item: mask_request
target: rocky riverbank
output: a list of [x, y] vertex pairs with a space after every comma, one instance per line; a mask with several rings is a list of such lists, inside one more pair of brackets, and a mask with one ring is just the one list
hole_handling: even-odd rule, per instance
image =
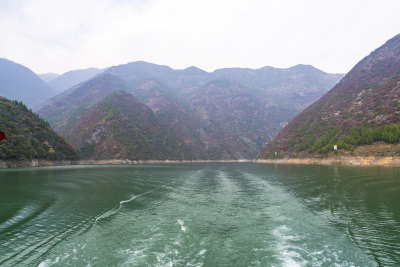
[[347, 165], [370, 166], [400, 166], [400, 157], [396, 156], [377, 157], [375, 156], [335, 156], [337, 157], [317, 158], [291, 158], [269, 159], [260, 159], [255, 162], [262, 163], [288, 164], [311, 164], [334, 165]]
[[234, 160], [140, 160], [120, 159], [98, 160], [45, 160], [41, 159], [23, 160], [0, 160], [0, 168], [32, 167], [49, 166], [85, 165], [127, 165], [146, 164], [191, 163], [234, 162], [251, 162], [262, 163], [285, 164], [310, 164], [333, 165], [346, 165], [369, 166], [400, 166], [400, 157], [396, 156], [391, 156], [381, 157], [371, 156], [367, 157], [363, 156], [335, 156], [337, 157], [317, 158], [286, 158], [250, 160], [246, 159]]
[[49, 166], [55, 166], [78, 165], [124, 165], [147, 164], [154, 164], [177, 163], [199, 163], [222, 162], [253, 162], [255, 161], [246, 159], [234, 160], [140, 160], [120, 159], [98, 160], [53, 160], [35, 159], [30, 160], [0, 160], [0, 168], [30, 167]]

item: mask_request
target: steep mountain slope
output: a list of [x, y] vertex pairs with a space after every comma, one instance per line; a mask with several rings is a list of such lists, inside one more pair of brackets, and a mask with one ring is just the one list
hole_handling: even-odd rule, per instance
[[65, 131], [65, 136], [71, 143], [81, 154], [84, 158], [107, 159], [117, 158], [128, 159], [170, 159], [179, 157], [180, 153], [178, 149], [179, 144], [175, 140], [170, 138], [166, 130], [159, 124], [157, 119], [151, 109], [126, 92], [120, 91], [115, 91], [98, 103], [90, 110], [82, 115], [71, 128]]
[[30, 110], [21, 102], [7, 100], [6, 98], [0, 97], [0, 130], [6, 133], [8, 140], [3, 140], [0, 144], [0, 159], [30, 159], [34, 158], [39, 159], [70, 159], [77, 158], [77, 155], [73, 148], [69, 145], [51, 129], [47, 122], [40, 118]]
[[60, 76], [60, 74], [54, 73], [46, 73], [42, 74], [38, 74], [38, 75], [43, 81], [47, 82], [47, 83], [56, 78]]
[[37, 111], [39, 114], [48, 120], [51, 125], [63, 136], [74, 144], [79, 140], [72, 140], [73, 135], [68, 135], [71, 128], [74, 128], [79, 118], [86, 115], [93, 107], [96, 104], [109, 94], [118, 90], [123, 90], [132, 93], [149, 106], [154, 112], [161, 126], [167, 131], [167, 135], [171, 140], [174, 139], [179, 145], [180, 152], [179, 157], [185, 159], [203, 159], [208, 157], [203, 145], [200, 140], [195, 120], [176, 102], [176, 99], [168, 95], [160, 84], [154, 81], [145, 82], [134, 88], [130, 88], [121, 80], [109, 74], [104, 74], [89, 81], [79, 86], [74, 87], [59, 95], [51, 99]]
[[344, 75], [338, 74], [328, 74], [309, 65], [297, 65], [292, 67], [284, 69], [280, 69], [271, 67], [265, 67], [258, 69], [244, 69], [236, 68], [215, 70], [212, 74], [216, 79], [222, 79], [240, 82], [242, 84], [257, 91], [262, 95], [266, 96], [277, 103], [290, 105], [299, 110], [302, 110], [320, 97], [337, 83]]
[[106, 70], [102, 75], [80, 85], [76, 86], [53, 98], [39, 108], [38, 113], [49, 121], [52, 126], [62, 135], [73, 126], [77, 119], [114, 90], [123, 90], [130, 93], [151, 108], [161, 125], [167, 129], [169, 135], [181, 144], [181, 159], [225, 159], [254, 158], [263, 146], [274, 137], [285, 124], [303, 108], [327, 90], [327, 84], [332, 85], [339, 75], [329, 75], [310, 66], [299, 66], [287, 69], [264, 68], [259, 70], [243, 69], [225, 69], [209, 73], [194, 67], [181, 70], [175, 70], [168, 67], [144, 62], [135, 62], [113, 67]]
[[9, 99], [21, 101], [24, 103], [30, 108], [34, 109], [51, 96], [56, 93], [41, 79], [33, 72], [29, 69], [21, 65], [6, 59], [0, 58], [0, 95]]
[[60, 93], [72, 87], [88, 80], [99, 74], [104, 71], [101, 69], [93, 68], [89, 68], [87, 69], [83, 69], [70, 71], [63, 74], [49, 81], [48, 83], [56, 92]]
[[267, 99], [260, 98], [260, 96], [242, 85], [238, 83], [224, 80], [218, 80], [209, 83], [199, 90], [197, 94], [192, 97], [191, 102], [191, 109], [200, 122], [202, 131], [202, 139], [209, 147], [216, 146], [214, 150], [218, 150], [221, 142], [225, 142], [231, 151], [235, 151], [239, 158], [254, 158], [267, 141], [272, 139], [275, 135], [280, 127], [280, 120], [276, 119], [280, 110], [283, 114], [285, 110], [277, 106]]
[[182, 158], [191, 159], [205, 159], [210, 157], [200, 137], [200, 126], [197, 120], [189, 113], [186, 110], [178, 100], [170, 95], [165, 87], [156, 81], [150, 80], [140, 84], [133, 89], [133, 94], [145, 104], [152, 109], [162, 126], [166, 128], [182, 145], [181, 150], [186, 152], [182, 153]]
[[324, 154], [333, 150], [333, 145], [337, 144], [340, 152], [346, 153], [340, 149], [351, 150], [360, 145], [371, 144], [378, 141], [382, 141], [394, 143], [398, 142], [400, 134], [400, 85], [400, 35], [397, 35], [362, 60], [333, 88], [325, 95], [290, 122], [271, 144], [266, 147], [261, 154], [260, 158], [274, 157], [275, 151], [281, 156], [307, 155]]
[[[183, 70], [174, 70], [167, 66], [162, 66], [150, 63], [139, 61], [108, 68], [105, 72], [116, 76], [125, 81], [130, 85], [135, 86], [147, 80], [152, 79], [156, 80], [166, 85], [172, 94], [178, 95], [184, 99], [190, 98], [202, 87], [214, 80], [226, 80], [241, 83], [250, 89], [270, 98], [270, 100], [286, 103], [295, 104], [298, 112], [320, 97], [337, 83], [344, 75], [338, 74], [329, 74], [308, 65], [299, 65], [286, 69], [281, 69], [270, 67], [265, 67], [258, 69], [234, 68], [219, 69], [209, 73], [195, 67], [190, 67]], [[297, 101], [300, 96], [301, 101]]]
[[62, 135], [66, 129], [70, 128], [75, 122], [78, 117], [91, 109], [91, 107], [101, 101], [104, 97], [117, 90], [125, 90], [126, 86], [123, 81], [109, 74], [105, 74], [94, 78], [81, 85], [72, 88], [52, 98], [40, 107], [37, 112], [41, 117], [45, 118], [56, 131]]
[[[257, 69], [243, 69], [239, 68], [221, 69], [209, 73], [195, 67], [191, 67], [183, 70], [175, 70], [168, 67], [144, 62], [134, 62], [109, 68], [106, 72], [116, 76], [125, 81], [132, 88], [136, 87], [147, 80], [151, 79], [163, 84], [166, 93], [177, 100], [185, 111], [197, 120], [198, 132], [205, 147], [209, 151], [211, 143], [215, 145], [215, 153], [225, 146], [227, 151], [236, 151], [236, 157], [254, 157], [262, 147], [276, 135], [289, 120], [328, 91], [343, 75], [337, 74], [329, 74], [307, 65], [299, 65], [286, 69], [279, 69], [268, 67]], [[247, 96], [229, 103], [229, 107], [223, 106], [227, 103], [223, 92], [235, 95], [236, 88], [230, 86], [234, 84], [240, 84]], [[220, 109], [218, 123], [209, 123], [200, 114], [204, 112], [212, 114], [214, 109]], [[244, 120], [252, 123], [251, 129], [235, 130], [234, 122], [240, 122]], [[220, 83], [217, 90], [208, 90], [204, 88], [215, 83]], [[238, 103], [242, 111], [235, 112], [241, 117], [232, 117]], [[240, 148], [248, 152], [244, 154], [236, 150]], [[219, 156], [232, 157], [224, 153]], [[218, 102], [212, 99], [219, 98]], [[227, 138], [231, 142], [226, 142]]]

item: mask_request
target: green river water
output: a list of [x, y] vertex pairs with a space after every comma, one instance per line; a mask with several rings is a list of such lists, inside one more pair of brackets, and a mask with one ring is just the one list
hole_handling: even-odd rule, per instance
[[27, 168], [0, 170], [0, 266], [400, 266], [400, 168], [390, 167], [365, 167], [280, 165], [249, 163], [194, 163], [126, 166], [78, 166]]

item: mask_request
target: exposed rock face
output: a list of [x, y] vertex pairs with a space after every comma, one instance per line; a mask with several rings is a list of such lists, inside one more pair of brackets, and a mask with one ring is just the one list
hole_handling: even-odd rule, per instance
[[262, 152], [259, 158], [266, 158], [275, 157], [275, 152], [280, 156], [307, 156], [307, 143], [320, 142], [324, 146], [331, 146], [332, 140], [339, 139], [349, 135], [350, 131], [361, 125], [367, 125], [372, 128], [384, 125], [392, 125], [400, 122], [400, 35], [397, 35], [359, 62], [339, 83], [320, 99], [292, 120], [274, 140]]

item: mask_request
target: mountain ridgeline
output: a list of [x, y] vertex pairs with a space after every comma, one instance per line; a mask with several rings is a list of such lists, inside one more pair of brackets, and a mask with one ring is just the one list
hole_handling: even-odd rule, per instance
[[38, 74], [39, 77], [44, 81], [48, 83], [49, 82], [60, 76], [59, 74], [55, 73], [44, 73], [42, 74]]
[[103, 71], [103, 70], [95, 68], [87, 68], [89, 69], [84, 69], [69, 71], [61, 75], [57, 76], [52, 79], [48, 81], [48, 83], [52, 89], [54, 89], [57, 93], [61, 93], [66, 90], [72, 87], [88, 80], [92, 78]]
[[78, 157], [74, 149], [61, 137], [52, 130], [47, 122], [40, 118], [30, 110], [21, 102], [15, 101], [11, 101], [0, 96], [0, 125], [1, 129], [9, 138], [0, 142], [0, 159], [74, 159]]
[[[103, 144], [98, 146], [93, 143], [89, 146], [87, 140], [97, 126], [87, 129], [88, 124], [100, 125], [102, 120], [97, 120], [102, 116], [98, 108], [94, 109], [102, 100], [113, 92], [123, 90], [150, 108], [155, 117], [159, 134], [149, 138], [163, 153], [155, 154], [149, 150], [149, 156], [140, 154], [142, 158], [165, 159], [232, 159], [253, 158], [259, 153], [260, 149], [276, 135], [288, 121], [332, 87], [343, 76], [335, 74], [327, 74], [310, 66], [300, 65], [286, 69], [278, 69], [267, 67], [255, 70], [251, 69], [221, 69], [211, 73], [192, 67], [182, 70], [175, 70], [168, 67], [144, 62], [133, 62], [109, 68], [90, 80], [77, 85], [50, 99], [37, 109], [38, 114], [49, 122], [52, 127], [78, 149], [83, 157], [106, 157], [112, 154], [102, 155], [98, 150], [108, 142], [122, 144], [123, 135], [113, 136], [117, 139], [92, 139]], [[132, 147], [126, 148], [132, 152], [123, 152], [120, 146], [121, 152], [115, 156], [121, 158], [136, 158], [139, 152]], [[113, 120], [112, 124], [124, 128], [127, 122]], [[75, 133], [82, 133], [81, 138], [70, 134], [72, 128]], [[160, 146], [158, 136], [166, 136]]]
[[45, 82], [29, 69], [21, 65], [6, 59], [0, 58], [0, 96], [13, 100], [21, 101], [30, 108], [35, 109], [42, 103], [51, 96], [55, 94], [55, 91]]
[[[398, 145], [387, 146], [381, 143], [398, 144], [400, 136], [400, 35], [397, 35], [363, 59], [332, 89], [320, 99], [294, 118], [283, 130], [260, 154], [259, 158], [325, 156], [335, 153], [356, 155], [358, 154], [387, 156], [398, 155], [400, 150]], [[337, 145], [338, 151], [333, 151], [333, 145]], [[368, 149], [362, 145], [369, 145]]]

